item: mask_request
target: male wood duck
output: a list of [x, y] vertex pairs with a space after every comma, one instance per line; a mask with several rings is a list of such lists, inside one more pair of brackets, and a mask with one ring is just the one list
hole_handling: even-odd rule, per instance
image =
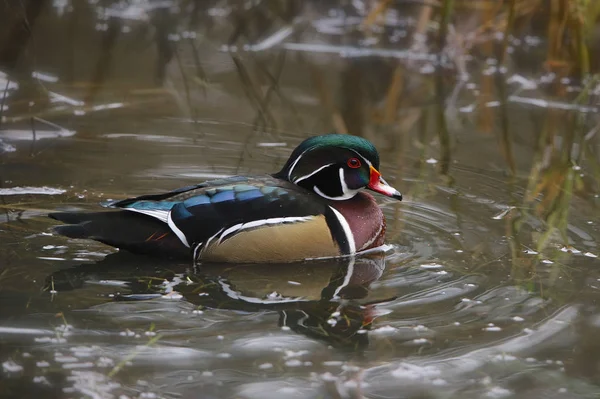
[[273, 175], [255, 176], [237, 176], [209, 181], [162, 194], [148, 195], [106, 203], [105, 206], [120, 210], [86, 213], [51, 213], [50, 217], [69, 224], [55, 227], [57, 233], [74, 238], [88, 238], [131, 252], [176, 258], [193, 256], [194, 262], [263, 263], [294, 262], [309, 259], [350, 255], [383, 245], [385, 230], [385, 219], [373, 196], [360, 190], [364, 188], [399, 200], [403, 197], [397, 190], [387, 184], [379, 172], [379, 155], [372, 143], [363, 138], [348, 135], [330, 134], [305, 139], [293, 152], [281, 170]]

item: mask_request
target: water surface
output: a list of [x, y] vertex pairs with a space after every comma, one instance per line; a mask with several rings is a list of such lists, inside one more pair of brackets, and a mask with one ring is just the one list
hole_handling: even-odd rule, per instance
[[[547, 73], [543, 65], [545, 39], [531, 32], [510, 42], [512, 62], [502, 68], [495, 56], [444, 58], [433, 48], [413, 48], [411, 38], [417, 28], [418, 6], [385, 15], [383, 38], [355, 31], [367, 15], [358, 2], [344, 9], [319, 1], [272, 10], [261, 4], [243, 12], [223, 1], [197, 8], [185, 2], [114, 2], [54, 2], [35, 10], [25, 4], [32, 34], [14, 34], [23, 12], [4, 5], [0, 91], [3, 95], [0, 131], [0, 394], [7, 397], [180, 398], [354, 398], [540, 397], [565, 398], [598, 397], [600, 378], [599, 252], [597, 107], [594, 101], [580, 100], [587, 83]], [[293, 148], [307, 136], [334, 131], [363, 135], [380, 149], [383, 176], [405, 195], [401, 203], [378, 197], [387, 219], [387, 252], [354, 260], [313, 262], [297, 265], [191, 265], [129, 255], [95, 242], [72, 240], [52, 234], [48, 211], [97, 209], [101, 201], [169, 190], [215, 177], [278, 171]], [[18, 38], [24, 50], [13, 54], [7, 44]]]

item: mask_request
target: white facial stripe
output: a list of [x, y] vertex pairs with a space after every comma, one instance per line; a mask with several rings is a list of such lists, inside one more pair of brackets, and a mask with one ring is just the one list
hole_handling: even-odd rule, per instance
[[[229, 228], [222, 233], [219, 238], [218, 243], [221, 243], [227, 236], [232, 235], [241, 231], [266, 225], [275, 224], [281, 224], [302, 222], [307, 221], [313, 219], [313, 216], [306, 216], [302, 217], [293, 217], [273, 218], [258, 220], [253, 221], [241, 224], [237, 224]], [[207, 243], [211, 241], [214, 236], [209, 239]]]
[[343, 168], [340, 168], [339, 171], [339, 177], [341, 190], [344, 196], [345, 195], [346, 195], [349, 189], [345, 181], [345, 173]]
[[153, 210], [145, 209], [125, 208], [120, 208], [124, 210], [131, 211], [143, 214], [153, 217], [165, 223], [167, 223], [170, 211], [166, 210]]
[[353, 152], [359, 156], [360, 158], [361, 159], [371, 167], [372, 165], [372, 163], [358, 152], [352, 149], [347, 149]]
[[297, 184], [301, 181], [306, 179], [314, 175], [324, 169], [334, 164], [332, 163], [328, 164], [327, 164], [321, 167], [307, 175], [303, 176], [302, 176], [294, 181], [292, 182], [296, 184]]
[[[340, 196], [332, 197], [325, 194], [315, 185], [312, 190], [322, 197], [331, 200], [347, 200], [353, 198], [357, 194], [359, 190], [350, 189], [347, 185], [344, 178], [344, 169], [340, 167], [339, 171], [340, 183], [340, 187], [343, 194]], [[324, 169], [335, 164], [331, 163], [321, 167], [316, 170], [293, 181], [293, 183], [297, 184], [309, 178]], [[313, 148], [309, 148], [302, 153], [294, 162], [290, 168], [288, 174], [288, 180], [292, 181], [291, 176], [294, 169], [304, 154]], [[372, 163], [358, 152], [347, 147], [346, 149], [353, 152], [370, 167], [372, 167]]]
[[368, 167], [372, 167], [372, 163], [367, 159], [361, 156], [361, 158], [370, 166]]
[[339, 169], [340, 186], [341, 190], [344, 193], [340, 196], [334, 197], [329, 196], [325, 194], [316, 186], [313, 187], [313, 191], [314, 191], [321, 196], [327, 199], [332, 200], [347, 200], [353, 198], [357, 194], [359, 190], [355, 190], [349, 189], [345, 181], [345, 173], [343, 168]]
[[349, 249], [349, 254], [356, 254], [356, 249], [354, 237], [351, 229], [347, 221], [343, 215], [339, 211], [334, 208], [330, 206], [330, 208], [336, 216], [345, 234], [348, 243]]
[[[314, 149], [311, 147], [304, 151], [294, 162], [290, 168], [288, 174], [288, 180], [292, 181], [291, 180], [291, 176], [294, 169], [304, 154], [310, 150]], [[347, 148], [346, 149], [353, 152], [362, 160], [370, 166], [368, 167], [372, 167], [372, 163], [361, 154], [353, 149]], [[306, 175], [308, 176], [304, 176], [297, 180], [298, 181], [305, 178], [309, 177], [311, 175]], [[331, 165], [330, 163], [329, 165], [325, 165], [327, 166]]]
[[171, 212], [169, 212], [168, 215], [167, 219], [167, 223], [170, 228], [177, 236], [184, 245], [189, 248], [190, 246], [188, 243], [187, 239], [183, 232], [177, 227], [173, 221], [171, 216]]
[[309, 149], [305, 150], [294, 162], [290, 168], [288, 174], [288, 180], [291, 181], [291, 175], [295, 167], [302, 157], [307, 151], [311, 149], [310, 147]]

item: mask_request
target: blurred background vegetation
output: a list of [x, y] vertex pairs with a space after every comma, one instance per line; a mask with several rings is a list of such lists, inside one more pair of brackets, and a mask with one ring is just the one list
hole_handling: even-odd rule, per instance
[[[130, 330], [166, 333], [164, 355], [152, 354], [150, 370], [168, 374], [173, 392], [180, 392], [182, 377], [172, 367], [174, 348], [201, 349], [199, 361], [213, 354], [217, 362], [206, 366], [211, 376], [187, 386], [194, 395], [215, 383], [234, 387], [241, 377], [254, 381], [266, 359], [233, 350], [230, 360], [217, 356], [231, 343], [262, 338], [270, 348], [278, 331], [275, 310], [303, 335], [348, 346], [368, 347], [363, 355], [315, 349], [314, 367], [287, 369], [284, 362], [269, 360], [284, 383], [306, 371], [298, 383], [304, 387], [325, 358], [371, 368], [375, 377], [356, 390], [358, 396], [397, 397], [399, 379], [378, 367], [385, 362], [419, 362], [425, 366], [440, 363], [459, 388], [439, 384], [439, 396], [500, 397], [494, 386], [508, 387], [525, 398], [564, 395], [577, 398], [567, 376], [593, 383], [583, 390], [596, 398], [600, 375], [598, 332], [600, 165], [599, 111], [600, 77], [600, 0], [0, 0], [0, 312], [7, 326], [53, 326], [64, 318], [90, 337], [74, 334], [72, 344], [99, 345], [105, 352], [136, 350], [141, 341], [128, 341]], [[385, 179], [405, 194], [403, 203], [378, 199], [387, 219], [386, 241], [395, 248], [380, 262], [357, 267], [356, 297], [343, 312], [329, 294], [351, 274], [336, 267], [272, 268], [198, 268], [188, 273], [144, 258], [115, 256], [102, 244], [51, 235], [47, 213], [59, 209], [96, 210], [98, 201], [163, 191], [225, 175], [276, 172], [302, 138], [327, 132], [355, 134], [371, 139], [380, 151]], [[11, 329], [18, 341], [0, 332], [0, 364], [8, 358], [35, 364], [38, 349], [54, 351], [54, 347]], [[299, 305], [251, 306], [222, 294], [222, 276], [237, 290], [262, 298], [274, 291], [312, 300]], [[180, 289], [186, 299], [169, 303], [195, 308], [197, 320], [186, 313], [155, 311], [161, 301], [114, 302], [115, 292], [160, 296]], [[141, 378], [161, 384], [154, 374], [122, 371], [117, 375], [124, 386]], [[9, 383], [40, 393], [31, 373]], [[553, 358], [563, 374], [530, 374], [531, 370], [543, 370]], [[379, 331], [358, 338], [355, 331], [372, 326]], [[25, 348], [35, 355], [28, 360], [15, 353]], [[347, 323], [328, 324], [334, 312]], [[479, 383], [482, 394], [462, 394]], [[430, 378], [411, 382], [433, 388]], [[123, 281], [126, 285], [106, 286], [105, 281]]]
[[[521, 262], [520, 232], [525, 220], [535, 216], [543, 223], [534, 239], [539, 253], [551, 242], [561, 241], [568, 245], [567, 223], [574, 196], [597, 207], [600, 171], [597, 106], [600, 33], [600, 2], [592, 0], [378, 0], [330, 1], [270, 0], [76, 1], [62, 0], [46, 1], [24, 0], [0, 2], [0, 83], [3, 87], [1, 126], [50, 126], [63, 129], [65, 122], [83, 138], [103, 132], [111, 122], [99, 116], [96, 124], [79, 130], [71, 116], [124, 107], [136, 107], [154, 116], [180, 114], [197, 123], [217, 115], [226, 115], [253, 130], [276, 137], [290, 131], [305, 135], [329, 131], [365, 136], [390, 152], [414, 148], [419, 155], [409, 161], [424, 169], [434, 159], [441, 179], [453, 186], [452, 163], [459, 159], [491, 157], [490, 149], [479, 146], [476, 139], [461, 140], [461, 130], [475, 131], [481, 137], [496, 137], [495, 151], [503, 158], [503, 165], [493, 165], [511, 180], [527, 182], [524, 195], [516, 195], [503, 216], [516, 264]], [[417, 199], [428, 194], [428, 183], [412, 185], [409, 197]], [[393, 157], [397, 176], [401, 177], [407, 161], [399, 155]], [[203, 133], [196, 127], [189, 132], [201, 142]], [[523, 108], [539, 108], [535, 116], [523, 112]], [[219, 76], [226, 71], [234, 72], [236, 80]], [[50, 76], [36, 72], [41, 66]], [[533, 151], [519, 151], [522, 145]]]

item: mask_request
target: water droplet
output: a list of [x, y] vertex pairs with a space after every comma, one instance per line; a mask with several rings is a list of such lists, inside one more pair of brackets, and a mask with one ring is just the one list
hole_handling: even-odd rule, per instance
[[301, 360], [297, 359], [291, 359], [285, 362], [285, 364], [286, 366], [291, 367], [297, 367], [302, 366], [303, 362]]
[[421, 264], [420, 267], [424, 269], [438, 269], [443, 267], [443, 265], [436, 263], [429, 263], [425, 264]]
[[489, 323], [488, 326], [483, 329], [484, 331], [495, 332], [501, 331], [503, 330], [499, 327], [494, 325], [493, 323]]
[[496, 386], [488, 390], [488, 391], [485, 396], [491, 398], [495, 398], [495, 399], [507, 397], [512, 395], [514, 393], [508, 389]]

